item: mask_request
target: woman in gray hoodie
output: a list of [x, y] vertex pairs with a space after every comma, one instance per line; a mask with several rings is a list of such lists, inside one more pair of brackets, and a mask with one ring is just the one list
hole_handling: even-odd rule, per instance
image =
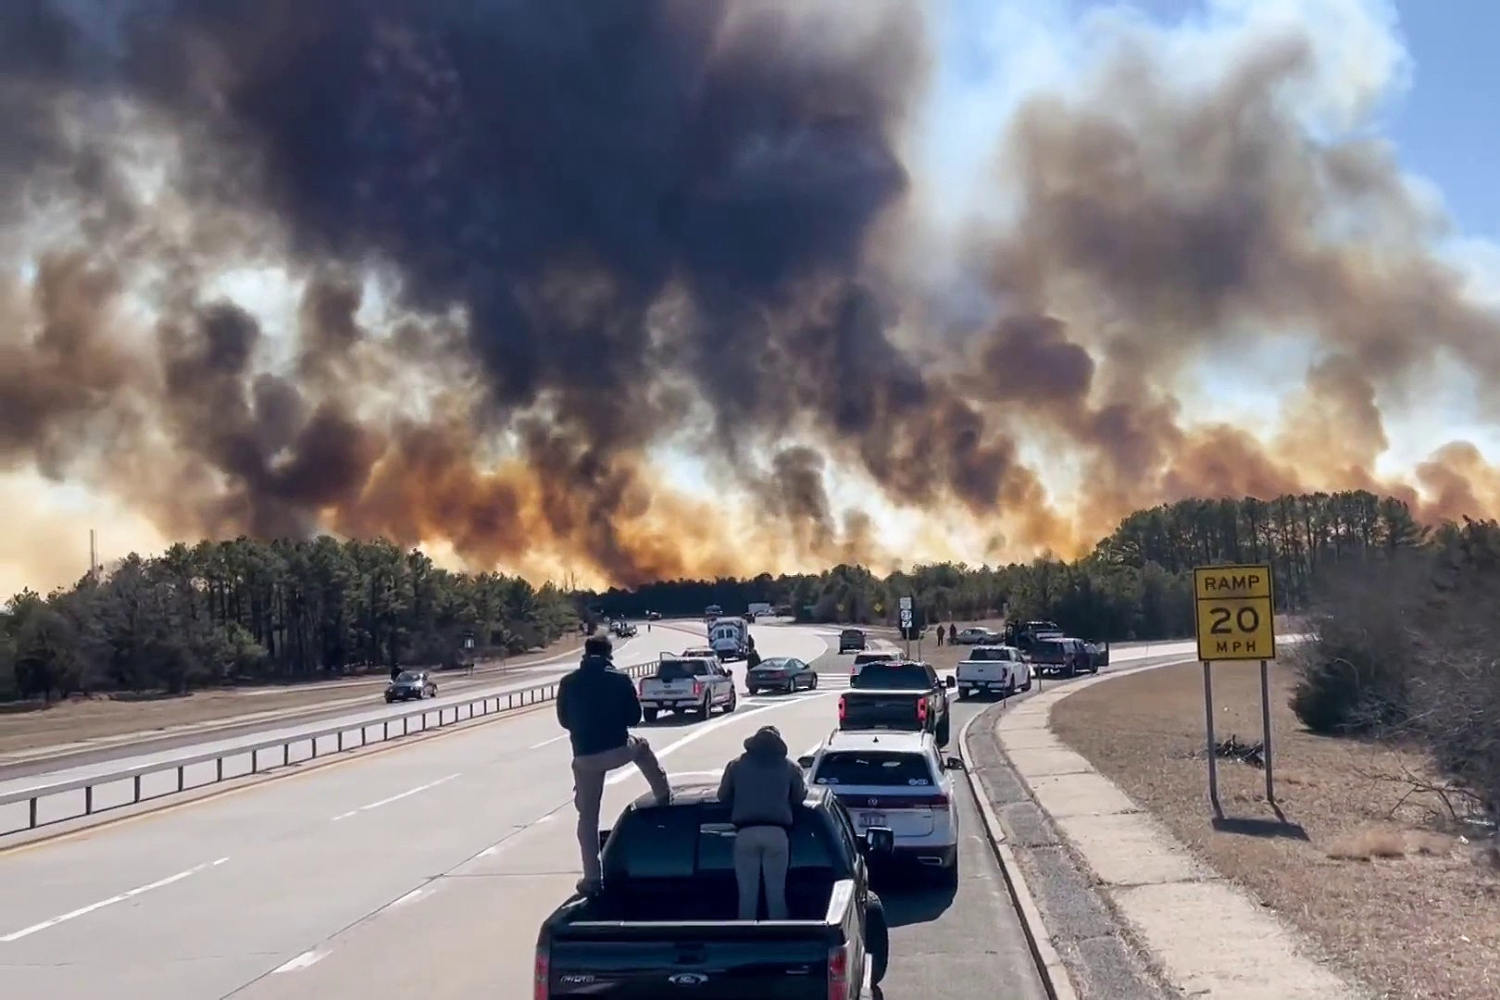
[[787, 757], [787, 747], [775, 726], [763, 726], [744, 743], [746, 753], [727, 764], [718, 791], [719, 800], [729, 805], [736, 832], [734, 860], [739, 900], [739, 919], [756, 920], [760, 882], [764, 878], [768, 917], [771, 921], [788, 919], [785, 886], [789, 860], [789, 834], [794, 822], [794, 808], [804, 800], [807, 788], [799, 766]]

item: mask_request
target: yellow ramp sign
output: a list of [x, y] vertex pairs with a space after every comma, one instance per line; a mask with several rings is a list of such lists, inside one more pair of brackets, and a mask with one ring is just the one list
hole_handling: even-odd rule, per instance
[[1271, 568], [1268, 564], [1196, 567], [1194, 571], [1196, 632], [1199, 659], [1205, 661], [1238, 660], [1266, 660], [1275, 658], [1274, 609]]

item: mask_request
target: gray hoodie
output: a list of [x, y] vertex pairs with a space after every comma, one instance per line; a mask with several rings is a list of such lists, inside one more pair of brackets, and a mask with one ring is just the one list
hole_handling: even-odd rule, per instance
[[793, 826], [793, 806], [802, 802], [806, 794], [806, 786], [800, 767], [787, 757], [787, 747], [775, 727], [765, 726], [744, 742], [746, 752], [726, 766], [718, 791], [718, 798], [731, 806], [731, 820], [736, 827], [764, 825], [779, 826], [789, 829]]

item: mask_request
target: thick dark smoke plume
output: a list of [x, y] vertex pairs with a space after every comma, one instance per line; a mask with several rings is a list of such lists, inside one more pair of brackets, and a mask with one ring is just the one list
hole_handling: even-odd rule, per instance
[[[1131, 508], [1190, 494], [1359, 485], [1429, 493], [1429, 513], [1496, 509], [1496, 477], [1473, 448], [1456, 443], [1417, 470], [1418, 484], [1378, 484], [1372, 469], [1386, 442], [1377, 396], [1409, 390], [1436, 354], [1449, 352], [1494, 385], [1500, 360], [1495, 317], [1465, 300], [1460, 279], [1426, 250], [1433, 229], [1383, 148], [1361, 141], [1314, 145], [1278, 94], [1308, 73], [1317, 55], [1303, 37], [1267, 38], [1206, 92], [1175, 89], [1150, 51], [1126, 45], [1092, 90], [1032, 99], [1002, 137], [995, 187], [1021, 191], [1015, 228], [974, 233], [956, 252], [981, 261], [1002, 314], [957, 338], [956, 357], [925, 360], [922, 324], [951, 326], [936, 292], [878, 278], [870, 250], [922, 221], [902, 146], [929, 69], [921, 5], [863, 0], [824, 4], [642, 0], [592, 4], [381, 0], [17, 0], [0, 6], [0, 255], [20, 269], [0, 282], [0, 461], [115, 494], [173, 535], [337, 531], [447, 544], [473, 564], [527, 566], [539, 553], [617, 583], [688, 573], [757, 572], [775, 563], [889, 559], [863, 510], [840, 510], [825, 486], [832, 470], [857, 470], [896, 504], [974, 519], [1005, 553], [1079, 550]], [[1269, 328], [1317, 339], [1317, 358], [1274, 443], [1185, 414], [1172, 388], [1192, 363]], [[290, 330], [271, 330], [226, 273], [277, 266], [303, 288]], [[696, 497], [662, 488], [655, 449], [671, 444], [711, 457], [716, 492]], [[1050, 496], [1017, 442], [1032, 437], [1083, 461], [1077, 495]], [[752, 522], [725, 529], [722, 496], [748, 501]]]

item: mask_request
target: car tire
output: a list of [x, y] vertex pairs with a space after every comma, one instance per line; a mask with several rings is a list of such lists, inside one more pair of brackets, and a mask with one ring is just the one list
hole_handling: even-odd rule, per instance
[[878, 985], [882, 980], [887, 970], [889, 958], [889, 929], [882, 901], [873, 891], [867, 895], [865, 937], [865, 950], [871, 966], [871, 985]]
[[658, 717], [658, 710], [655, 708], [647, 708], [642, 711], [643, 720], [648, 723], [655, 723]]
[[960, 688], [958, 691], [958, 697], [960, 701], [967, 701], [970, 696], [970, 690], [966, 688]]
[[811, 682], [810, 689], [817, 689], [819, 681], [818, 675], [815, 673], [813, 673]]
[[384, 701], [388, 704], [392, 704], [395, 699], [393, 696], [386, 696]]
[[723, 714], [729, 714], [734, 712], [737, 707], [737, 692], [731, 688], [729, 700], [723, 709]]
[[950, 719], [945, 715], [943, 721], [938, 724], [935, 736], [937, 742], [940, 746], [944, 746], [948, 745], [951, 733], [950, 724]]
[[710, 718], [712, 707], [711, 695], [705, 694], [702, 704], [696, 711], [702, 719], [706, 720]]

